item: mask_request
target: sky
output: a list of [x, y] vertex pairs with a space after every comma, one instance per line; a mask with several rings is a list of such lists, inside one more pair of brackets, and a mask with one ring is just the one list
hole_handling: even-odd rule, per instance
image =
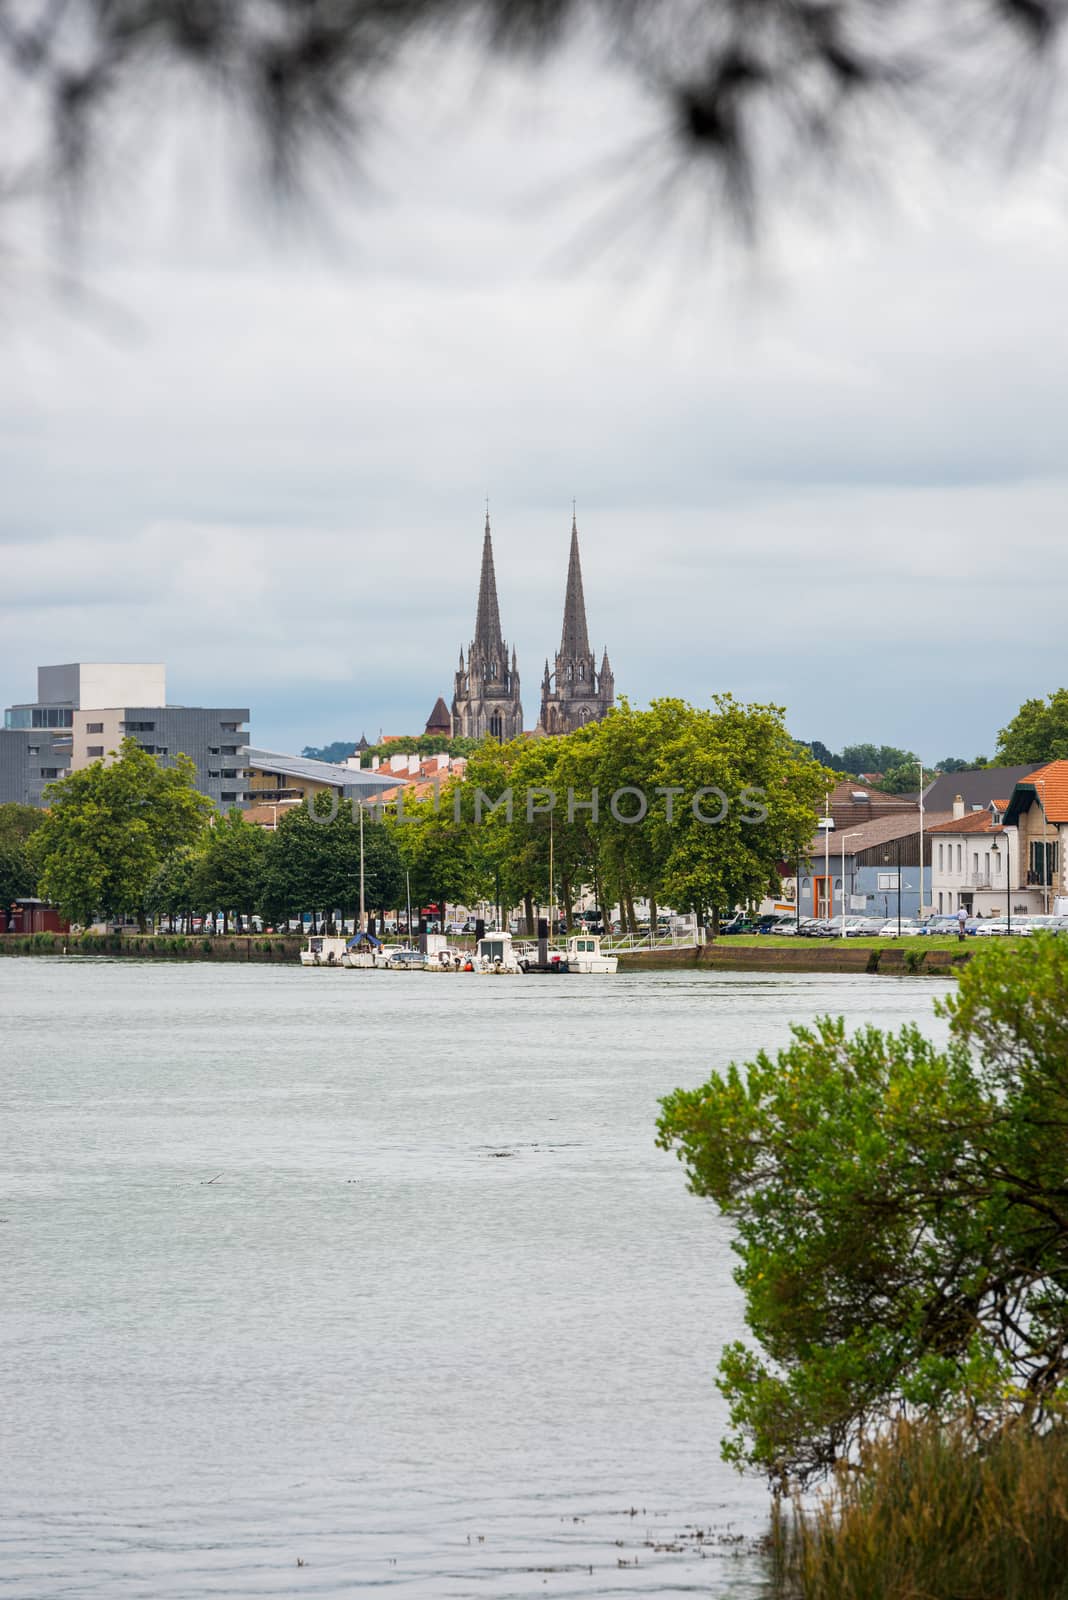
[[[791, 731], [832, 747], [865, 740], [916, 749], [926, 760], [988, 753], [1020, 702], [1068, 682], [1063, 631], [1068, 514], [1068, 193], [1065, 146], [1052, 141], [1009, 172], [984, 161], [938, 160], [906, 144], [889, 173], [807, 185], [773, 203], [756, 251], [747, 249], [697, 169], [676, 183], [655, 108], [593, 50], [581, 45], [544, 70], [476, 69], [468, 59], [413, 62], [379, 108], [358, 168], [321, 172], [306, 203], [287, 210], [267, 201], [247, 147], [223, 112], [202, 106], [86, 196], [77, 245], [61, 241], [51, 219], [8, 219], [0, 297], [0, 700], [33, 699], [38, 662], [164, 659], [173, 703], [251, 706], [253, 742], [278, 750], [421, 729], [473, 632], [485, 501], [490, 500], [503, 631], [518, 653], [527, 726], [536, 723], [542, 666], [559, 642], [572, 505], [576, 500], [592, 647], [608, 646], [618, 691], [637, 704], [671, 694], [705, 705], [716, 692], [785, 706]], [[76, 292], [49, 288], [57, 261]]]

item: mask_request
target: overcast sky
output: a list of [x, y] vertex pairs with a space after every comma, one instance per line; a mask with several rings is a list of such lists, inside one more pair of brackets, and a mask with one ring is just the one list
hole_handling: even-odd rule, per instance
[[668, 190], [650, 107], [582, 52], [535, 78], [443, 67], [430, 101], [424, 72], [396, 92], [366, 153], [364, 176], [325, 186], [314, 217], [275, 224], [223, 122], [206, 115], [134, 185], [111, 181], [93, 208], [76, 268], [90, 301], [68, 308], [43, 292], [44, 240], [26, 241], [4, 278], [0, 373], [0, 695], [5, 703], [33, 698], [38, 661], [165, 659], [172, 702], [251, 705], [254, 740], [277, 749], [421, 728], [473, 630], [485, 495], [490, 495], [502, 624], [518, 650], [527, 726], [536, 723], [541, 666], [559, 641], [572, 497], [577, 500], [592, 645], [608, 645], [619, 691], [640, 704], [664, 694], [704, 703], [718, 690], [786, 705], [792, 731], [833, 746], [865, 739], [914, 747], [928, 759], [987, 751], [1022, 699], [1066, 683], [1064, 611], [1068, 484], [1068, 185], [1051, 155], [1010, 176], [933, 169], [915, 155], [878, 196], [854, 180], [829, 204], [796, 204], [753, 260], [745, 259], [716, 210]]

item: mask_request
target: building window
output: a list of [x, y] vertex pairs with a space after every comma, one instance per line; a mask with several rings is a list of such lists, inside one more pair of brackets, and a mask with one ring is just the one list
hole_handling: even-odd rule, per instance
[[86, 724], [86, 730], [87, 734], [102, 734], [104, 730], [104, 726], [102, 722], [92, 722]]
[[142, 743], [141, 746], [142, 750], [146, 753], [155, 755], [156, 751], [156, 747], [152, 744]]
[[40, 755], [40, 746], [30, 746], [28, 749], [28, 754], [35, 757]]
[[213, 778], [217, 779], [221, 777], [221, 771], [209, 769], [208, 774], [209, 779]]
[[979, 854], [976, 850], [973, 854], [973, 863], [972, 865], [973, 877], [978, 875], [979, 859]]
[[938, 848], [938, 860], [939, 870], [942, 871], [944, 866], [943, 854], [944, 850], [944, 846], [942, 842], [940, 842]]
[[237, 799], [237, 793], [230, 791], [221, 793], [221, 800], [225, 802], [235, 802]]
[[48, 779], [53, 780], [58, 778], [59, 774], [59, 769], [55, 767], [42, 767], [40, 771], [40, 775], [42, 779]]
[[1030, 848], [1030, 868], [1027, 882], [1041, 886], [1051, 886], [1055, 880], [1058, 863], [1058, 846], [1055, 841], [1031, 841]]
[[236, 769], [222, 769], [222, 776], [224, 779], [231, 780], [235, 779], [237, 775]]
[[102, 758], [104, 754], [104, 747], [101, 745], [87, 747], [87, 756], [89, 759]]
[[943, 911], [943, 892], [939, 890], [938, 895], [938, 909], [940, 913]]
[[963, 870], [962, 863], [962, 845], [958, 842], [956, 849], [957, 872], [959, 873]]
[[986, 851], [984, 855], [984, 874], [987, 881], [990, 879], [990, 852]]
[[154, 721], [125, 721], [121, 725], [127, 733], [142, 733], [155, 731], [155, 725]]
[[995, 875], [1000, 875], [1001, 863], [1001, 852], [1000, 849], [994, 853], [994, 869]]
[[237, 746], [226, 746], [221, 748], [221, 754], [228, 756], [236, 756], [237, 752]]

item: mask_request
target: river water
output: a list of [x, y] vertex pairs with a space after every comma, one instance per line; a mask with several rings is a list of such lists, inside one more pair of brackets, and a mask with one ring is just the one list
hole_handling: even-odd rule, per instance
[[930, 1002], [949, 985], [916, 979], [679, 973], [538, 980], [31, 958], [0, 961], [0, 1253], [0, 1596], [121, 1600], [347, 1596], [373, 1589], [414, 1597], [763, 1596], [764, 1568], [753, 1542], [766, 1526], [766, 1489], [721, 1464], [717, 1443], [726, 1418], [712, 1379], [721, 1344], [743, 1332], [726, 1227], [709, 1204], [688, 1195], [679, 1163], [653, 1146], [658, 1096], [787, 1037], [788, 1024], [827, 1010], [890, 1027], [914, 1019], [938, 1033]]

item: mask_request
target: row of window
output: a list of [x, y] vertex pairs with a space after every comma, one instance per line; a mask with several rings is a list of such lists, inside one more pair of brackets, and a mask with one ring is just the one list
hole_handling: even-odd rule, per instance
[[[955, 847], [956, 855], [956, 866], [954, 870], [954, 845], [950, 843], [938, 842], [938, 868], [940, 872], [953, 873], [961, 873], [965, 871], [963, 846], [958, 842]], [[993, 868], [996, 876], [1001, 870], [1001, 851], [986, 850], [983, 855], [985, 877], [989, 881], [991, 870], [991, 859], [993, 854]], [[979, 874], [980, 853], [973, 850], [971, 860], [971, 872], [973, 877], [977, 878]]]

